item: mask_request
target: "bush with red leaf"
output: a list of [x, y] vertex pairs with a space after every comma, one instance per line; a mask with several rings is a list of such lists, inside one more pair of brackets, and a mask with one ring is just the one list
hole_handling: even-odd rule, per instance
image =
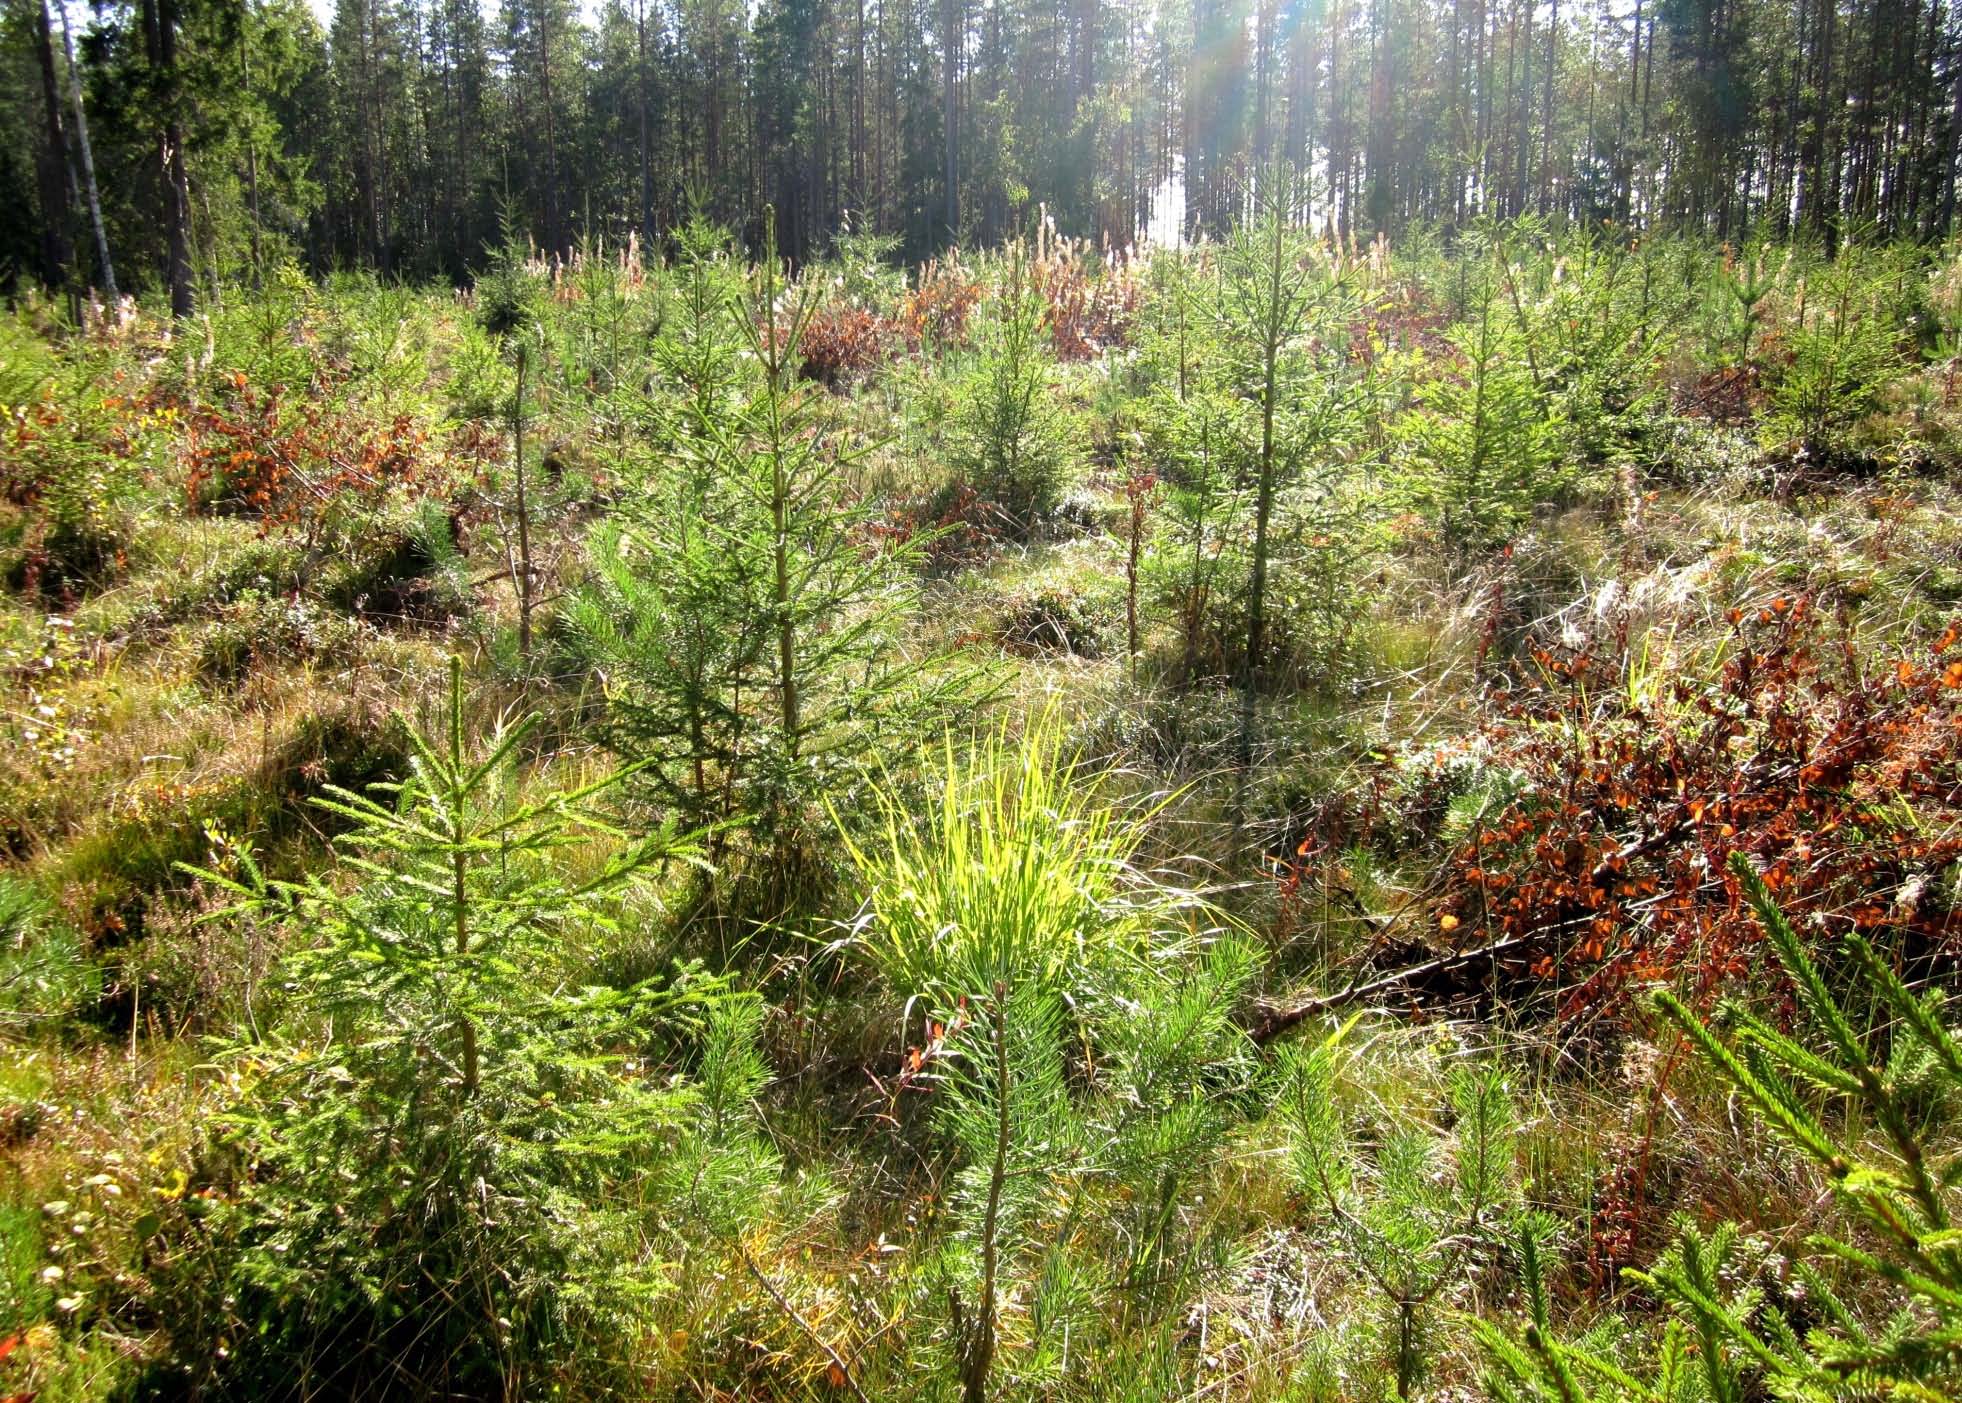
[[10, 587], [66, 599], [82, 584], [111, 577], [123, 567], [132, 505], [140, 490], [149, 445], [173, 432], [177, 409], [152, 390], [126, 394], [119, 371], [110, 380], [107, 393], [73, 386], [65, 392], [51, 382], [25, 403], [0, 406], [0, 501], [30, 509], [20, 552], [7, 574]]
[[289, 405], [282, 385], [259, 391], [241, 374], [234, 374], [228, 402], [201, 404], [185, 421], [186, 498], [194, 511], [204, 504], [258, 519], [264, 531], [283, 526], [298, 531], [310, 546], [316, 542], [331, 510], [351, 496], [378, 505], [390, 495], [419, 484], [427, 471], [426, 431], [406, 415], [375, 425], [311, 400]]
[[832, 389], [841, 389], [865, 378], [891, 358], [900, 339], [900, 332], [889, 319], [861, 305], [834, 302], [818, 309], [805, 324], [799, 346], [803, 375]]
[[922, 546], [925, 562], [932, 571], [944, 572], [979, 561], [998, 546], [1009, 524], [998, 506], [984, 499], [969, 485], [955, 481], [933, 492], [898, 502], [874, 533], [881, 544]]
[[1761, 934], [1726, 867], [1731, 852], [1745, 852], [1796, 922], [1829, 951], [1836, 933], [1853, 929], [1922, 968], [1962, 952], [1962, 920], [1952, 879], [1962, 858], [1962, 623], [1880, 662], [1825, 624], [1804, 596], [1732, 612], [1720, 668], [1707, 683], [1680, 673], [1661, 687], [1630, 687], [1619, 651], [1536, 650], [1537, 678], [1505, 696], [1473, 733], [1384, 764], [1318, 803], [1288, 830], [1274, 874], [1284, 928], [1316, 887], [1326, 901], [1344, 899], [1337, 858], [1353, 847], [1395, 860], [1447, 841], [1419, 900], [1445, 949], [1406, 940], [1395, 950], [1372, 949], [1369, 962], [1431, 976], [1457, 996], [1470, 991], [1457, 973], [1496, 971], [1493, 987], [1511, 1000], [1550, 996], [1561, 1019], [1621, 1018], [1635, 989], [1654, 982], [1688, 983], [1687, 996], [1702, 1007], [1742, 988], [1757, 970]]
[[1123, 344], [1135, 322], [1142, 299], [1144, 264], [1131, 250], [1108, 251], [1100, 258], [1087, 241], [1060, 236], [1046, 214], [1039, 227], [1030, 267], [1031, 279], [1043, 297], [1048, 327], [1056, 355], [1064, 361], [1095, 359], [1108, 349]]
[[945, 260], [930, 260], [921, 266], [915, 286], [902, 302], [898, 320], [901, 331], [910, 347], [965, 345], [969, 321], [982, 296], [982, 288], [970, 268], [960, 262], [957, 251], [949, 254]]
[[1544, 680], [1509, 706], [1481, 737], [1487, 766], [1511, 773], [1511, 797], [1450, 852], [1444, 876], [1446, 919], [1468, 944], [1509, 942], [1505, 967], [1514, 979], [1561, 990], [1561, 1015], [1616, 1009], [1631, 986], [1687, 977], [1702, 1000], [1737, 986], [1755, 970], [1760, 933], [1725, 870], [1730, 852], [1746, 852], [1793, 919], [1828, 943], [1836, 930], [1859, 929], [1910, 957], [1951, 954], [1962, 945], [1962, 924], [1943, 878], [1962, 855], [1962, 635], [1955, 626], [1906, 655], [1876, 665], [1827, 628], [1802, 596], [1732, 613], [1726, 660], [1714, 684], [1703, 688], [1680, 676], [1653, 696], [1630, 695], [1618, 656], [1536, 654]]

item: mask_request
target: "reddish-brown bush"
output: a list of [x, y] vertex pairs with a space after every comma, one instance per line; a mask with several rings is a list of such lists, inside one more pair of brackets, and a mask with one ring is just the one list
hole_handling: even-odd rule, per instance
[[1911, 960], [1962, 950], [1962, 921], [1946, 879], [1962, 853], [1962, 625], [1901, 654], [1875, 660], [1798, 596], [1733, 613], [1721, 667], [1706, 685], [1680, 675], [1656, 687], [1630, 687], [1620, 652], [1538, 650], [1536, 675], [1459, 745], [1434, 751], [1418, 770], [1387, 768], [1346, 802], [1322, 806], [1282, 872], [1284, 899], [1323, 877], [1332, 853], [1356, 842], [1393, 852], [1438, 831], [1457, 773], [1484, 776], [1495, 799], [1455, 838], [1430, 886], [1430, 923], [1451, 952], [1491, 951], [1507, 993], [1555, 992], [1561, 1017], [1623, 1013], [1629, 990], [1654, 981], [1684, 982], [1705, 1003], [1737, 988], [1757, 970], [1760, 934], [1725, 867], [1730, 852], [1747, 852], [1794, 920], [1829, 949], [1835, 932], [1856, 929]]
[[966, 343], [969, 319], [982, 297], [982, 288], [970, 269], [961, 263], [956, 251], [943, 260], [930, 260], [921, 267], [915, 286], [902, 301], [898, 325], [908, 344], [916, 348], [929, 343], [937, 345], [957, 345]]
[[1047, 217], [1039, 227], [1031, 268], [1032, 280], [1041, 293], [1054, 350], [1062, 360], [1090, 360], [1123, 343], [1135, 321], [1142, 298], [1142, 263], [1130, 250], [1108, 251], [1100, 258], [1088, 242], [1058, 235]]
[[817, 310], [807, 321], [799, 345], [803, 375], [830, 388], [843, 388], [867, 376], [891, 358], [902, 336], [892, 321], [865, 307], [834, 302]]
[[1827, 630], [1803, 598], [1778, 598], [1752, 613], [1734, 612], [1728, 660], [1708, 690], [1679, 677], [1652, 699], [1630, 696], [1619, 658], [1537, 656], [1546, 679], [1487, 730], [1493, 760], [1518, 776], [1517, 796], [1450, 854], [1447, 905], [1468, 938], [1520, 937], [1519, 961], [1531, 978], [1558, 982], [1565, 1016], [1610, 1003], [1630, 984], [1687, 976], [1705, 997], [1750, 975], [1760, 936], [1725, 869], [1729, 852], [1747, 852], [1793, 918], [1828, 940], [1838, 930], [1861, 928], [1910, 951], [1953, 950], [1961, 933], [1940, 877], [1962, 854], [1962, 656], [1956, 627], [1914, 653], [1876, 664]]
[[373, 499], [418, 482], [427, 470], [426, 431], [405, 415], [377, 424], [310, 401], [289, 405], [281, 385], [262, 392], [234, 373], [229, 403], [203, 403], [186, 419], [184, 451], [187, 499], [193, 511], [206, 503], [257, 518], [265, 529], [291, 526], [312, 542], [328, 508], [347, 493]]

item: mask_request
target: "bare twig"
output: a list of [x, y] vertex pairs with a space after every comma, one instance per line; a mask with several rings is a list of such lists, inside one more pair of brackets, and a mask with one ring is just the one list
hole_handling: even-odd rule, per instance
[[1505, 939], [1471, 950], [1444, 955], [1397, 971], [1366, 983], [1354, 983], [1337, 992], [1319, 996], [1289, 1007], [1265, 1009], [1259, 1021], [1249, 1029], [1249, 1036], [1255, 1044], [1263, 1045], [1311, 1017], [1356, 1003], [1429, 975], [1496, 957], [1529, 943], [1530, 937], [1519, 936]]
[[824, 1353], [847, 1389], [862, 1403], [870, 1403], [870, 1399], [859, 1384], [846, 1360], [808, 1323], [760, 1268], [746, 1247], [738, 1241], [736, 1248], [738, 1258], [750, 1275], [785, 1316], [795, 1324], [804, 1335]]

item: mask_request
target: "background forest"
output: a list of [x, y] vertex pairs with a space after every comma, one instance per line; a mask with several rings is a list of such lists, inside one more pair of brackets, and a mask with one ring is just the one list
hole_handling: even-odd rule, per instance
[[914, 261], [951, 244], [993, 245], [1046, 207], [1063, 232], [1123, 248], [1149, 227], [1163, 243], [1193, 228], [1219, 233], [1251, 209], [1251, 173], [1279, 157], [1319, 178], [1316, 221], [1366, 235], [1481, 214], [1691, 224], [1722, 239], [1871, 227], [1923, 239], [1949, 227], [1962, 129], [1962, 20], [1944, 0], [1080, 0], [1059, 4], [990, 0], [690, 0], [670, 6], [645, 0], [338, 0], [324, 29], [305, 0], [165, 0], [93, 5], [8, 0], [0, 44], [0, 277], [105, 282], [81, 185], [97, 187], [107, 249], [128, 288], [166, 276], [204, 287], [291, 253], [312, 274], [358, 265], [413, 278], [461, 278], [500, 237], [501, 213], [550, 253], [587, 239], [650, 246], [693, 208], [736, 230], [755, 251], [764, 203], [776, 208], [778, 246], [793, 259], [823, 251], [837, 228], [894, 236]]

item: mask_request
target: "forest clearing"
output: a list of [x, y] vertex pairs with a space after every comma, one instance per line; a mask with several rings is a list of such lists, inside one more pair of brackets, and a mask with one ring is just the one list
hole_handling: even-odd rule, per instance
[[296, 4], [9, 4], [0, 243], [0, 1398], [1439, 1400], [1671, 1403], [1962, 1398], [1962, 1040], [1949, 1005], [1962, 929], [1962, 247], [1948, 241], [1962, 112], [1944, 8], [1587, 8], [1163, 6], [677, 9], [510, 1], [494, 44], [473, 2]]

